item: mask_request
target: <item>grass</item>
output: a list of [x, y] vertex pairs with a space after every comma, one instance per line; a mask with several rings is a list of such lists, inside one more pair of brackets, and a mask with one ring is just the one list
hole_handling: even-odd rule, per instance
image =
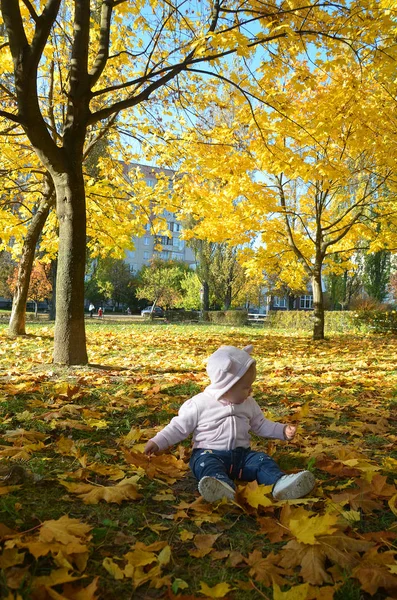
[[[255, 509], [247, 504], [210, 506], [198, 502], [196, 483], [188, 472], [181, 478], [176, 470], [174, 479], [151, 478], [126, 461], [124, 452], [142, 450], [144, 442], [173, 417], [182, 403], [208, 385], [204, 359], [221, 344], [254, 345], [259, 369], [254, 394], [268, 418], [300, 423], [297, 440], [290, 444], [253, 437], [253, 448], [268, 450], [287, 473], [309, 467], [319, 481], [317, 500], [302, 508], [321, 518], [334, 502], [332, 495], [356, 488], [356, 480], [369, 479], [373, 468], [393, 482], [393, 467], [385, 460], [396, 455], [392, 447], [397, 374], [395, 368], [396, 338], [341, 336], [313, 343], [308, 336], [287, 336], [255, 328], [179, 325], [109, 323], [105, 321], [86, 324], [90, 366], [65, 368], [51, 364], [53, 325], [29, 324], [29, 336], [8, 341], [5, 326], [0, 326], [0, 417], [0, 485], [20, 485], [18, 489], [0, 497], [1, 523], [20, 532], [38, 528], [41, 523], [67, 515], [92, 527], [88, 563], [75, 587], [83, 587], [99, 575], [99, 597], [108, 600], [130, 598], [168, 598], [168, 589], [191, 598], [200, 597], [201, 581], [212, 587], [225, 581], [234, 589], [226, 595], [232, 600], [273, 598], [273, 583], [243, 561], [258, 550], [265, 560], [272, 554], [281, 558], [286, 542], [294, 539], [289, 530], [288, 521], [280, 506]], [[172, 561], [161, 570], [168, 580], [158, 587], [148, 581], [134, 589], [131, 578], [116, 579], [103, 567], [106, 558], [123, 567], [125, 554], [134, 550], [138, 542], [148, 545], [158, 542], [169, 543]], [[118, 483], [94, 469], [96, 465], [123, 469], [127, 478], [139, 474], [140, 500], [111, 503], [86, 504], [62, 486], [63, 479], [103, 487]], [[53, 572], [57, 565], [50, 553], [35, 560], [27, 550], [23, 564], [0, 570], [0, 598], [17, 592], [22, 600], [36, 600], [35, 577]], [[355, 538], [375, 532], [387, 532], [378, 552], [390, 552], [394, 545], [395, 517], [388, 504], [389, 496], [373, 496], [383, 509], [367, 512], [345, 533]], [[385, 600], [390, 592], [382, 586], [371, 596], [349, 569], [342, 569], [331, 561], [324, 564], [335, 584], [334, 600]], [[14, 459], [6, 454], [9, 449], [23, 448], [27, 440], [15, 442], [8, 432], [20, 430], [44, 434], [44, 446], [30, 451], [27, 457]], [[194, 557], [197, 547], [189, 535], [219, 535], [207, 555]], [[282, 591], [306, 582], [301, 567], [282, 573]], [[284, 520], [285, 537], [271, 541], [262, 520], [268, 518], [276, 524]], [[190, 444], [188, 440], [172, 450], [174, 455], [188, 461]], [[74, 442], [74, 453], [60, 450], [62, 440]], [[353, 465], [343, 463], [346, 451], [351, 453]], [[53, 586], [54, 593], [66, 594], [62, 584]], [[126, 447], [125, 435], [137, 433]], [[189, 587], [177, 589], [179, 579]], [[142, 570], [147, 573], [154, 565], [149, 563]], [[347, 501], [338, 510], [350, 510]], [[12, 581], [20, 573], [17, 588]], [[359, 469], [352, 467], [360, 459]]]

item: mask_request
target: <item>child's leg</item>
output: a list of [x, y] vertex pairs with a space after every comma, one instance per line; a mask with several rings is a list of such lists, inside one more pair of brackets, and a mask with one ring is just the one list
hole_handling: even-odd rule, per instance
[[315, 479], [312, 473], [308, 471], [302, 471], [288, 475], [282, 472], [275, 461], [264, 453], [251, 451], [246, 456], [240, 478], [247, 481], [257, 480], [259, 484], [273, 485], [272, 493], [274, 498], [278, 500], [283, 500], [300, 498], [310, 493], [315, 485]]
[[231, 500], [235, 500], [235, 490], [233, 481], [229, 478], [228, 473], [231, 463], [229, 452], [200, 449], [193, 452], [190, 464], [193, 473], [199, 482], [198, 489], [200, 493], [207, 502], [214, 502], [226, 497]]
[[223, 481], [233, 488], [235, 487], [233, 481], [229, 478], [228, 473], [231, 463], [231, 453], [226, 451], [221, 451], [202, 449], [198, 449], [193, 452], [190, 462], [190, 468], [199, 482], [204, 477], [212, 477]]
[[281, 471], [276, 462], [269, 456], [262, 452], [251, 451], [246, 454], [241, 474], [238, 478], [247, 481], [252, 481], [257, 480], [259, 484], [270, 485], [275, 484], [285, 473]]

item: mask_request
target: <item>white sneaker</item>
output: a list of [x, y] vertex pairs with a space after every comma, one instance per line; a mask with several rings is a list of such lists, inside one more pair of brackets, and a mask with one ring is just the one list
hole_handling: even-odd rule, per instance
[[214, 477], [204, 476], [199, 482], [198, 487], [198, 491], [207, 502], [214, 502], [220, 500], [225, 497], [230, 500], [235, 500], [235, 490], [229, 485], [221, 480]]
[[301, 498], [309, 493], [315, 487], [315, 478], [310, 471], [302, 471], [297, 473], [283, 476], [275, 483], [272, 492], [273, 497], [278, 500], [284, 500]]

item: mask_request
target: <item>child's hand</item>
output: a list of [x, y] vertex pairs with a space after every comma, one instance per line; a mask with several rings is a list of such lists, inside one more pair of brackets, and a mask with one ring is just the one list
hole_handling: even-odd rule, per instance
[[149, 440], [146, 445], [144, 449], [144, 454], [150, 456], [158, 452], [159, 450], [159, 446], [158, 448], [157, 444], [150, 440]]
[[295, 436], [297, 428], [296, 426], [290, 425], [286, 425], [284, 429], [284, 435], [286, 440], [292, 440]]

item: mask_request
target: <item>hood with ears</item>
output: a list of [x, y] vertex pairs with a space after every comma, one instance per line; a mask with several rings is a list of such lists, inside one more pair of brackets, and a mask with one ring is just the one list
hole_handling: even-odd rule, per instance
[[207, 364], [207, 371], [211, 384], [205, 389], [218, 399], [222, 397], [232, 386], [240, 380], [250, 367], [250, 366], [256, 362], [250, 355], [253, 349], [253, 345], [249, 345], [241, 349], [231, 346], [222, 346], [209, 357]]

